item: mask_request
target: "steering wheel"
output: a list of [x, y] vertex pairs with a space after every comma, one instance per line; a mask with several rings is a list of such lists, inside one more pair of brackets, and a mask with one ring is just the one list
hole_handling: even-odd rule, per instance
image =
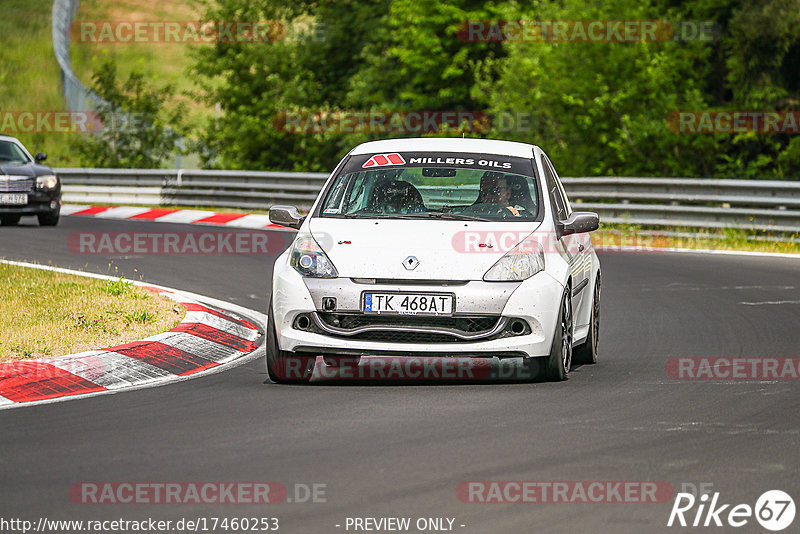
[[508, 208], [500, 204], [492, 203], [478, 203], [469, 206], [459, 211], [462, 215], [487, 216], [503, 218], [515, 217]]

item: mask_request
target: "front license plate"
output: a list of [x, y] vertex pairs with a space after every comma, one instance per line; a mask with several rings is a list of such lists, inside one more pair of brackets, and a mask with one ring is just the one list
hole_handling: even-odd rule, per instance
[[398, 293], [365, 293], [363, 301], [363, 313], [380, 313], [410, 315], [451, 315], [453, 311], [454, 296], [449, 294], [420, 294]]
[[0, 194], [0, 205], [26, 205], [28, 200], [27, 194]]

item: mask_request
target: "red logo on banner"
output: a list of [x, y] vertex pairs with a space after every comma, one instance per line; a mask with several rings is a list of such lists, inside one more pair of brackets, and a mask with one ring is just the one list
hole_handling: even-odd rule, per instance
[[361, 168], [367, 168], [375, 166], [398, 165], [402, 165], [406, 163], [402, 156], [397, 153], [393, 153], [389, 154], [379, 154], [372, 157], [363, 164]]

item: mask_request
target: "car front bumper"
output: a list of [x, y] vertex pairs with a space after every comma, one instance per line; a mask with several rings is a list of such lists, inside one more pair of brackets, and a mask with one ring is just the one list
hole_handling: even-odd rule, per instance
[[9, 214], [32, 215], [43, 213], [49, 213], [59, 210], [61, 205], [61, 196], [60, 191], [49, 192], [39, 191], [28, 193], [28, 200], [26, 205], [10, 205], [0, 204], [0, 214]]
[[[330, 355], [418, 357], [422, 356], [498, 357], [540, 357], [549, 355], [556, 323], [563, 286], [546, 272], [542, 272], [522, 282], [504, 283], [477, 281], [455, 284], [443, 283], [439, 285], [398, 283], [359, 283], [347, 278], [325, 279], [305, 279], [286, 263], [284, 255], [276, 263], [273, 278], [272, 304], [280, 350], [297, 353]], [[529, 326], [525, 334], [505, 337], [489, 336], [485, 339], [459, 340], [452, 342], [400, 342], [391, 340], [361, 339], [357, 336], [350, 337], [322, 332], [316, 327], [311, 331], [299, 329], [296, 320], [299, 316], [319, 315], [322, 310], [322, 298], [334, 295], [337, 299], [337, 311], [353, 315], [360, 315], [362, 295], [364, 291], [438, 292], [454, 293], [456, 301], [454, 317], [481, 316], [496, 317], [498, 321], [522, 320]]]

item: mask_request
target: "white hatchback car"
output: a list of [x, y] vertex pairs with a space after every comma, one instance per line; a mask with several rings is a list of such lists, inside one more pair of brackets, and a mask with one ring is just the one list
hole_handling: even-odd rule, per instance
[[548, 380], [565, 380], [573, 363], [596, 363], [599, 329], [600, 265], [588, 233], [599, 227], [596, 213], [573, 212], [555, 169], [539, 146], [506, 141], [475, 139], [418, 138], [367, 142], [352, 149], [337, 166], [305, 218], [292, 206], [274, 206], [270, 211], [271, 222], [299, 229], [294, 244], [275, 260], [267, 325], [266, 358], [270, 379], [284, 384], [310, 381], [319, 355], [327, 366], [357, 366], [370, 357], [510, 359]]

